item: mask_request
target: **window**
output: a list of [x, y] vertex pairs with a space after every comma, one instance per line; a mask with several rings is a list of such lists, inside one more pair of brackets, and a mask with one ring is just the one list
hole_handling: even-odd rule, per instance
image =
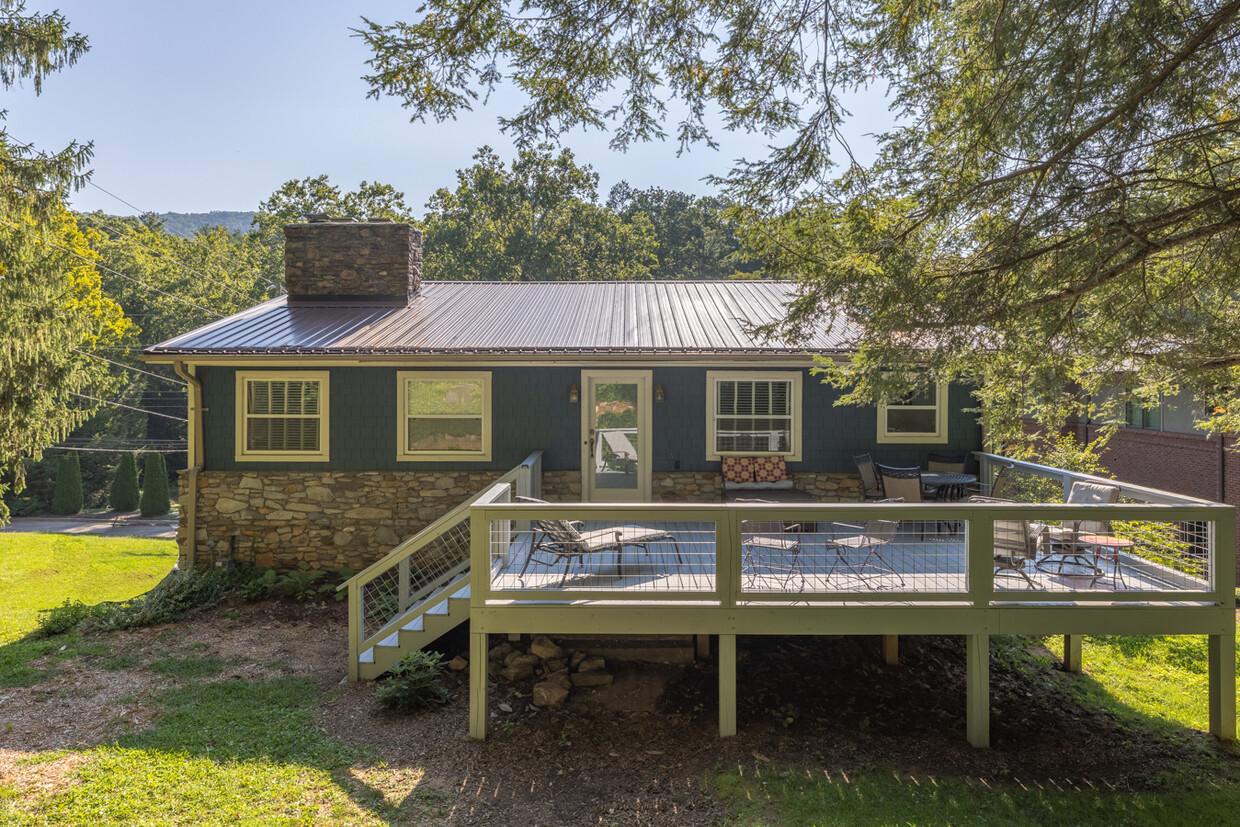
[[1161, 429], [1161, 406], [1157, 404], [1147, 407], [1138, 402], [1128, 402], [1125, 406], [1125, 425], [1130, 427], [1150, 429]]
[[780, 455], [797, 462], [801, 456], [801, 372], [745, 373], [707, 371], [708, 410], [707, 433], [707, 459], [718, 459], [726, 455]]
[[398, 372], [400, 402], [398, 460], [445, 460], [478, 461], [491, 459], [491, 374], [487, 372]]
[[879, 406], [877, 443], [942, 443], [947, 441], [947, 384], [941, 383], [922, 392], [908, 396], [902, 400]]
[[241, 461], [268, 460], [293, 461], [320, 461], [329, 459], [327, 416], [329, 379], [326, 371], [237, 372], [237, 391], [236, 460]]

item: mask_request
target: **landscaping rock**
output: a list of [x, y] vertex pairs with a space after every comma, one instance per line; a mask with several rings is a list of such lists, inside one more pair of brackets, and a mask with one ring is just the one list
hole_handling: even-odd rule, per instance
[[448, 664], [449, 670], [459, 672], [468, 669], [469, 662], [465, 657], [458, 655], [451, 660]]
[[545, 660], [562, 658], [564, 655], [564, 650], [559, 646], [549, 639], [545, 637], [536, 637], [529, 646], [529, 652]]
[[577, 667], [577, 673], [584, 673], [595, 672], [604, 670], [606, 666], [605, 659], [599, 656], [585, 657]]
[[488, 659], [492, 661], [503, 661], [513, 650], [510, 644], [503, 643], [490, 649], [488, 655]]
[[508, 680], [513, 682], [526, 679], [532, 677], [534, 672], [534, 666], [529, 663], [521, 662], [523, 663], [515, 663], [502, 669], [499, 674]]
[[554, 681], [545, 681], [533, 685], [533, 702], [536, 707], [557, 707], [562, 706], [569, 696], [569, 689]]

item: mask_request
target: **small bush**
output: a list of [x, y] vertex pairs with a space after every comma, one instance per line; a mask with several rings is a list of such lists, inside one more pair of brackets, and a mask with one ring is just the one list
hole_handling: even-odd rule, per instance
[[376, 697], [385, 707], [406, 713], [421, 710], [434, 710], [446, 704], [450, 695], [441, 680], [446, 671], [439, 652], [416, 651], [407, 653], [404, 657], [390, 668], [390, 677], [383, 681], [376, 690]]
[[83, 622], [99, 613], [99, 606], [88, 606], [80, 601], [70, 601], [67, 597], [62, 605], [48, 609], [40, 610], [37, 630], [37, 634], [42, 637], [53, 637], [70, 631], [80, 626]]
[[53, 493], [52, 512], [59, 515], [70, 515], [79, 513], [83, 506], [83, 495], [81, 471], [77, 455], [72, 452], [68, 452], [59, 460]]
[[147, 593], [121, 603], [102, 604], [98, 615], [90, 620], [88, 626], [108, 631], [135, 628], [174, 621], [193, 611], [213, 607], [224, 601], [236, 588], [241, 578], [238, 574], [220, 569], [212, 569], [204, 572], [187, 572], [174, 571]]
[[162, 453], [147, 453], [145, 460], [143, 474], [143, 486], [140, 504], [141, 515], [146, 517], [161, 516], [168, 513], [171, 508], [166, 464]]
[[252, 602], [265, 599], [271, 596], [278, 583], [278, 575], [274, 569], [268, 568], [260, 575], [244, 582], [240, 586], [241, 595], [248, 601]]
[[109, 495], [109, 507], [116, 511], [135, 511], [138, 507], [140, 498], [139, 492], [137, 466], [133, 454], [127, 452], [122, 454], [116, 469]]
[[280, 578], [280, 585], [283, 595], [298, 600], [314, 597], [321, 590], [315, 588], [314, 583], [326, 574], [326, 570], [310, 570], [308, 564], [301, 562], [297, 571], [291, 571]]

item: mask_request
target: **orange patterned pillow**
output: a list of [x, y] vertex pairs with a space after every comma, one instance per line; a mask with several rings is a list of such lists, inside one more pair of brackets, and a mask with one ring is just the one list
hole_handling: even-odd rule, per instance
[[754, 482], [754, 458], [748, 457], [723, 457], [722, 462], [722, 471], [725, 481], [736, 483]]
[[786, 476], [786, 467], [784, 458], [780, 456], [754, 458], [754, 479], [758, 482], [776, 482], [784, 480]]

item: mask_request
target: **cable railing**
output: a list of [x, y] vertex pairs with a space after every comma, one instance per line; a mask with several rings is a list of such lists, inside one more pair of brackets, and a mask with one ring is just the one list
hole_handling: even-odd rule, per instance
[[[386, 555], [339, 587], [348, 590], [350, 635], [350, 666], [352, 679], [356, 680], [359, 655], [396, 631], [396, 624], [412, 607], [448, 597], [446, 589], [469, 570], [471, 541], [470, 507], [484, 495], [485, 491], [460, 504], [418, 533], [399, 544]], [[495, 481], [497, 485], [514, 488], [519, 495], [537, 497], [541, 494], [542, 452], [537, 451]]]

